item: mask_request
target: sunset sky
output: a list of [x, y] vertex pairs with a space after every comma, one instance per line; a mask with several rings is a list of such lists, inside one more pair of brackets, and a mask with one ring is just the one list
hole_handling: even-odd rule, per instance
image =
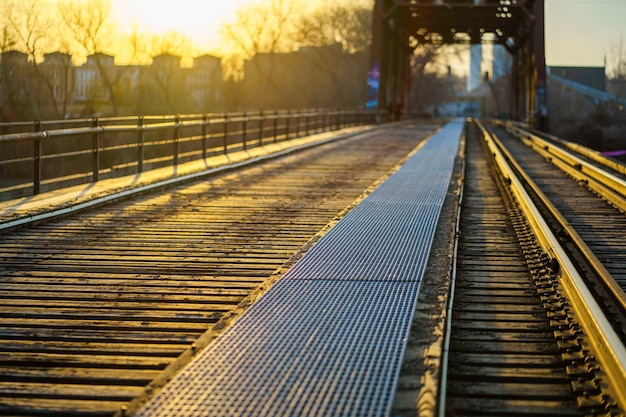
[[123, 30], [129, 28], [134, 24], [145, 30], [156, 33], [175, 31], [182, 33], [189, 37], [203, 50], [216, 50], [219, 46], [219, 27], [223, 21], [233, 19], [236, 9], [250, 0], [112, 0], [112, 13]]
[[606, 54], [610, 60], [611, 46], [619, 42], [620, 38], [624, 40], [624, 50], [626, 54], [626, 0], [545, 0], [546, 24], [546, 57], [548, 65], [559, 66], [602, 66]]
[[[610, 60], [611, 51], [621, 38], [626, 44], [626, 0], [546, 0], [546, 48], [548, 65], [562, 65], [601, 66], [607, 54]], [[215, 51], [219, 49], [219, 25], [225, 20], [231, 20], [237, 8], [253, 0], [113, 0], [113, 13], [122, 27], [130, 27], [134, 22], [144, 29], [157, 33], [173, 30], [183, 33], [195, 41], [200, 48], [206, 51]], [[316, 0], [308, 0], [312, 3]]]

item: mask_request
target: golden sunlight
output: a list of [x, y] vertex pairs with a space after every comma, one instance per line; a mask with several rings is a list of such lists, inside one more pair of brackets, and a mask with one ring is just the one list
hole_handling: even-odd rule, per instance
[[112, 0], [112, 16], [122, 31], [130, 30], [134, 26], [152, 33], [161, 34], [172, 32], [177, 32], [186, 36], [202, 49], [216, 49], [219, 45], [219, 28], [222, 23], [233, 18], [235, 11], [249, 0]]

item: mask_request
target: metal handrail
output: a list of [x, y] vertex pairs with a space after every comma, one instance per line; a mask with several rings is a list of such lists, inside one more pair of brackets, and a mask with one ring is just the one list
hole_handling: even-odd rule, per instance
[[[137, 173], [143, 172], [148, 162], [157, 162], [169, 158], [173, 166], [179, 165], [179, 156], [184, 153], [187, 159], [205, 159], [209, 153], [227, 153], [234, 149], [246, 149], [251, 146], [262, 146], [264, 139], [275, 142], [350, 126], [376, 123], [387, 119], [386, 112], [368, 109], [305, 109], [293, 111], [289, 110], [156, 116], [141, 116], [41, 121], [10, 123], [0, 123], [0, 129], [8, 128], [26, 130], [0, 135], [0, 157], [0, 173], [25, 162], [32, 161], [32, 195], [40, 194], [42, 182], [62, 182], [63, 175], [54, 176], [44, 181], [42, 177], [42, 166], [44, 161], [71, 156], [78, 157], [91, 154], [91, 182], [97, 182], [105, 170], [111, 175], [117, 165], [128, 168], [129, 149], [136, 149], [134, 161]], [[124, 159], [125, 163], [113, 164], [106, 170], [101, 169], [102, 153], [108, 153], [112, 158]], [[146, 159], [146, 152], [149, 147], [161, 147], [159, 156]], [[80, 150], [69, 150], [62, 140], [80, 141]], [[45, 154], [43, 144], [54, 140], [57, 150]], [[31, 157], [27, 157], [23, 148], [28, 141], [33, 144]], [[9, 143], [17, 143], [16, 155], [11, 155], [7, 147]], [[164, 152], [162, 146], [171, 146], [170, 150]], [[86, 144], [91, 138], [91, 145], [82, 145], [83, 137]], [[124, 143], [112, 143], [111, 137]], [[88, 170], [71, 174], [89, 174]], [[183, 152], [179, 148], [184, 145], [189, 149]], [[155, 137], [150, 140], [146, 137], [149, 133]], [[79, 126], [67, 127], [68, 122]], [[22, 172], [26, 171], [25, 166], [20, 165]]]

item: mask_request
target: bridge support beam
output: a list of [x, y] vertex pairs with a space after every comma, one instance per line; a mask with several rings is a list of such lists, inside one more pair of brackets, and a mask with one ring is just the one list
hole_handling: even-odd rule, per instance
[[534, 71], [535, 89], [535, 102], [536, 126], [539, 130], [548, 131], [549, 127], [549, 122], [547, 102], [547, 74], [545, 58], [545, 25], [544, 0], [535, 0], [533, 13], [534, 19], [533, 38], [534, 44], [533, 46], [534, 58], [532, 67]]
[[544, 29], [544, 0], [527, 0], [513, 4], [509, 1], [493, 0], [460, 1], [455, 0], [376, 0], [373, 19], [373, 40], [371, 58], [372, 68], [380, 69], [377, 100], [377, 106], [391, 111], [396, 117], [407, 109], [409, 88], [411, 84], [410, 59], [416, 41], [437, 44], [459, 42], [458, 34], [467, 34], [473, 43], [482, 42], [481, 36], [486, 33], [494, 33], [495, 42], [505, 45], [514, 58], [511, 76], [511, 114], [514, 119], [532, 121], [539, 129], [548, 130]]

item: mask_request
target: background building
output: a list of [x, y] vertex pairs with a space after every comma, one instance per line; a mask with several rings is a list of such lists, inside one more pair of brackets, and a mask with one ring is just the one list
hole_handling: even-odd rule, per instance
[[221, 58], [209, 55], [195, 57], [192, 68], [181, 68], [181, 57], [165, 54], [154, 57], [151, 65], [116, 65], [114, 56], [102, 53], [91, 54], [83, 65], [75, 66], [70, 55], [59, 52], [45, 54], [42, 63], [29, 62], [27, 54], [16, 51], [8, 51], [0, 54], [0, 121], [10, 121], [59, 118], [141, 114], [205, 113], [219, 111], [222, 99], [222, 71]]

